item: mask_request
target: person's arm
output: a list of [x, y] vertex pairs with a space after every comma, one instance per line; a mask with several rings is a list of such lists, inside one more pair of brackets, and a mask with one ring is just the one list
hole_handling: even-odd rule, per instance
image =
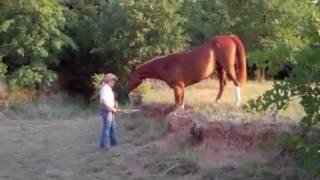
[[110, 106], [108, 102], [109, 101], [110, 101], [112, 97], [111, 98], [110, 93], [108, 89], [104, 89], [104, 87], [101, 92], [101, 98], [102, 102], [101, 102], [103, 107], [107, 109], [109, 111], [114, 113], [117, 112], [117, 108], [115, 107]]
[[111, 107], [104, 101], [106, 100], [102, 100], [103, 107], [104, 107], [109, 111], [113, 112], [113, 113], [117, 112], [117, 107]]
[[120, 110], [118, 101], [116, 99], [115, 101], [115, 108], [119, 111]]

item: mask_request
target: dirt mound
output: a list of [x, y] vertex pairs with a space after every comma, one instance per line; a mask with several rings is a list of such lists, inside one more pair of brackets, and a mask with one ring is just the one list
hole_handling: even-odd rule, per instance
[[231, 120], [215, 121], [206, 121], [199, 119], [195, 119], [190, 130], [191, 136], [192, 134], [193, 143], [197, 144], [201, 143], [210, 144], [217, 144], [216, 149], [217, 151], [222, 150], [226, 148], [236, 149], [238, 150], [242, 149], [248, 151], [248, 150], [260, 147], [261, 148], [265, 147], [266, 148], [271, 146], [276, 143], [277, 136], [282, 132], [294, 132], [298, 131], [297, 127], [293, 124], [284, 124], [277, 121], [274, 117], [273, 119], [263, 119], [259, 120], [249, 123], [236, 123]]
[[246, 159], [250, 156], [258, 160], [263, 152], [274, 153], [278, 151], [277, 144], [277, 137], [281, 132], [293, 133], [299, 131], [298, 125], [289, 120], [280, 119], [275, 116], [266, 117], [251, 122], [247, 122], [243, 120], [230, 117], [229, 119], [221, 118], [217, 115], [209, 119], [198, 114], [190, 107], [188, 107], [184, 110], [172, 111], [173, 109], [169, 105], [153, 104], [149, 104], [142, 107], [149, 116], [163, 120], [167, 123], [167, 130], [163, 138], [170, 144], [176, 144], [187, 140], [191, 140], [191, 144], [194, 151], [198, 154], [200, 159], [209, 160], [229, 159], [227, 157], [241, 158]]

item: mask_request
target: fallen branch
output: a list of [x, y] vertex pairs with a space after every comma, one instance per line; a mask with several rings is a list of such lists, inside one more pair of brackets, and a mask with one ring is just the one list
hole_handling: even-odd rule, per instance
[[167, 173], [176, 168], [179, 166], [179, 163], [175, 163], [175, 164], [163, 172], [161, 175], [162, 176], [166, 175]]

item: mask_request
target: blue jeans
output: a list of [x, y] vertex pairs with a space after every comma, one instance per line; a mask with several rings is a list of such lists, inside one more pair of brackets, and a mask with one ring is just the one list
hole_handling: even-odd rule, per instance
[[105, 148], [108, 143], [109, 138], [110, 140], [110, 144], [113, 146], [117, 145], [116, 132], [116, 122], [114, 118], [114, 114], [106, 109], [101, 107], [100, 114], [102, 117], [102, 126], [100, 142], [100, 146], [101, 148]]

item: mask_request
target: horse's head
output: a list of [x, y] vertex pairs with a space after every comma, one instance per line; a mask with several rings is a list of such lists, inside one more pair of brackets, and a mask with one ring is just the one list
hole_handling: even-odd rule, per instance
[[140, 73], [138, 72], [140, 71], [133, 70], [130, 75], [129, 78], [128, 84], [128, 88], [129, 92], [131, 92], [141, 84], [143, 79]]

